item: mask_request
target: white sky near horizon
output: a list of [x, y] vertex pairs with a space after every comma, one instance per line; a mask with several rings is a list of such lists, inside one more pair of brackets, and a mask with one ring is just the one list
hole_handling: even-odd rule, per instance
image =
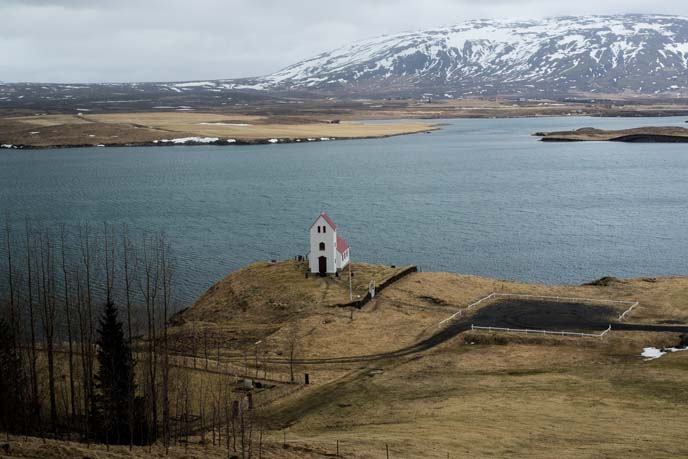
[[252, 0], [0, 0], [0, 82], [97, 82], [178, 81], [244, 77], [268, 74], [301, 60], [357, 40], [387, 34], [454, 24], [475, 18], [534, 18], [564, 15], [646, 13], [688, 16], [688, 0], [580, 0], [575, 2], [554, 0], [424, 0], [351, 0], [335, 2], [326, 0]]

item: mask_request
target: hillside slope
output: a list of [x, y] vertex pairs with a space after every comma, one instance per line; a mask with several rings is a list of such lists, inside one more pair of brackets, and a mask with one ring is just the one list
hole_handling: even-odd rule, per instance
[[688, 18], [652, 15], [620, 15], [614, 16], [564, 17], [525, 21], [497, 20], [473, 20], [449, 27], [379, 37], [351, 44], [293, 65], [257, 81], [257, 87], [276, 89], [312, 89], [349, 92], [400, 93], [411, 91], [446, 92], [451, 96], [509, 93], [538, 94], [561, 94], [583, 92], [611, 93], [629, 91], [650, 94], [666, 92], [682, 93], [688, 86]]
[[[336, 279], [306, 278], [297, 263], [257, 264], [228, 276], [181, 316], [200, 329], [208, 325], [225, 327], [225, 346], [234, 348], [238, 367], [245, 364], [251, 373], [255, 343], [232, 341], [231, 334], [243, 330], [263, 331], [260, 368], [279, 381], [288, 375], [283, 341], [294, 323], [298, 334], [297, 374], [309, 373], [311, 384], [264, 407], [272, 435], [286, 431], [291, 441], [333, 451], [337, 440], [343, 457], [385, 457], [385, 443], [394, 458], [499, 457], [679, 457], [688, 453], [681, 434], [688, 424], [676, 413], [688, 406], [688, 352], [679, 352], [648, 362], [639, 355], [644, 346], [676, 346], [679, 334], [614, 331], [605, 339], [464, 332], [444, 334], [439, 322], [492, 291], [526, 294], [641, 301], [628, 320], [640, 324], [684, 324], [688, 322], [688, 279], [682, 278], [607, 279], [587, 286], [544, 286], [444, 273], [414, 273], [393, 284], [352, 317], [348, 308], [333, 307], [347, 291]], [[491, 304], [486, 301], [456, 323], [462, 331]], [[359, 286], [366, 286], [364, 270], [356, 269]], [[443, 335], [429, 346], [417, 345], [439, 334]], [[375, 267], [365, 266], [369, 275]], [[521, 320], [518, 310], [512, 318]]]

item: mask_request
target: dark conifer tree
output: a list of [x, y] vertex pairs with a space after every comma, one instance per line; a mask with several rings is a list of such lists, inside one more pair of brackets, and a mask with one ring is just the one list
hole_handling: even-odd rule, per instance
[[130, 440], [129, 436], [131, 431], [128, 422], [133, 421], [137, 428], [133, 429], [137, 438], [133, 439], [134, 443], [140, 444], [145, 441], [145, 434], [141, 428], [140, 416], [130, 420], [129, 405], [130, 391], [135, 394], [134, 369], [129, 346], [124, 334], [122, 322], [118, 318], [118, 312], [113, 303], [109, 301], [100, 320], [98, 331], [97, 349], [98, 371], [96, 377], [96, 395], [91, 420], [94, 432], [98, 432], [102, 440], [110, 444], [129, 444]]

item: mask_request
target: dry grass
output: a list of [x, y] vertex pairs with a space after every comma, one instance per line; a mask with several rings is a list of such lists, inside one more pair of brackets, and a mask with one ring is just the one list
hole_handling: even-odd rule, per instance
[[327, 442], [336, 437], [355, 444], [357, 450], [374, 451], [389, 442], [396, 457], [466, 457], [647, 457], [679, 457], [687, 455], [688, 447], [681, 439], [688, 423], [680, 415], [688, 402], [685, 371], [688, 367], [688, 357], [677, 354], [662, 362], [617, 361], [612, 349], [580, 347], [574, 344], [554, 347], [536, 345], [472, 346], [453, 343], [417, 359], [377, 365], [377, 371], [336, 387], [336, 398], [301, 416], [291, 430], [305, 438], [319, 437]]
[[220, 122], [227, 123], [246, 124], [258, 122], [266, 118], [262, 116], [248, 115], [229, 115], [188, 112], [184, 113], [174, 112], [151, 112], [147, 113], [128, 113], [85, 115], [84, 118], [98, 122], [105, 123], [142, 124], [149, 126], [166, 127], [170, 127], [174, 130], [180, 130], [178, 126], [189, 125], [198, 125], [201, 123], [216, 123]]
[[[283, 358], [289, 324], [296, 322], [300, 331], [300, 358], [334, 358], [383, 354], [413, 345], [437, 332], [441, 321], [467, 305], [493, 291], [539, 295], [553, 295], [641, 302], [630, 315], [628, 321], [636, 323], [655, 324], [673, 321], [688, 323], [688, 278], [641, 279], [614, 281], [605, 286], [554, 286], [536, 285], [445, 273], [415, 273], [393, 284], [361, 311], [335, 307], [348, 301], [348, 281], [346, 276], [335, 278], [305, 277], [306, 264], [290, 261], [274, 263], [258, 263], [233, 273], [210, 289], [194, 306], [180, 315], [172, 332], [181, 351], [188, 352], [193, 333], [199, 343], [204, 332], [212, 350], [220, 347], [231, 355], [253, 354], [255, 341], [263, 339], [262, 350], [274, 361]], [[378, 282], [395, 273], [396, 269], [354, 263], [353, 287], [356, 296], [365, 294], [369, 280], [374, 277]], [[312, 372], [330, 371], [329, 365], [327, 369], [313, 368]], [[327, 380], [326, 375], [318, 375], [317, 381]], [[618, 304], [619, 313], [628, 306]]]
[[315, 138], [326, 137], [345, 138], [378, 137], [425, 131], [432, 127], [426, 123], [413, 123], [365, 124], [353, 122], [334, 124], [313, 121], [305, 123], [275, 123], [266, 117], [241, 115], [229, 115], [194, 113], [171, 113], [120, 114], [92, 115], [87, 118], [103, 123], [116, 123], [139, 124], [149, 127], [177, 132], [192, 132], [196, 135], [244, 140], [252, 140], [272, 138]]
[[[360, 352], [382, 352], [393, 350], [399, 342], [389, 334], [379, 334], [380, 320], [390, 320], [392, 314], [400, 325], [409, 320], [405, 314], [393, 314], [355, 311], [352, 325], [352, 309], [339, 307], [350, 301], [348, 267], [338, 276], [321, 277], [310, 275], [306, 279], [307, 263], [292, 261], [281, 261], [276, 263], [255, 263], [231, 274], [211, 288], [190, 308], [173, 319], [174, 326], [170, 333], [177, 351], [187, 354], [191, 352], [195, 340], [198, 355], [206, 344], [214, 358], [216, 350], [220, 346], [221, 361], [233, 363], [235, 370], [245, 372], [247, 354], [251, 369], [255, 366], [255, 342], [262, 340], [260, 347], [260, 360], [286, 360], [290, 327], [294, 324], [298, 329], [298, 359], [322, 356], [345, 356]], [[404, 269], [358, 263], [351, 263], [352, 275], [351, 282], [354, 300], [366, 295], [371, 279], [378, 284]], [[269, 374], [276, 379], [287, 380], [287, 365], [267, 365]], [[342, 372], [328, 368], [322, 373], [315, 371], [312, 375], [313, 381], [323, 381]], [[371, 344], [351, 346], [343, 343], [367, 342]], [[414, 333], [405, 340], [410, 345], [416, 337]]]
[[420, 122], [402, 122], [379, 124], [368, 124], [357, 122], [346, 122], [331, 124], [315, 118], [307, 119], [274, 118], [253, 115], [182, 112], [155, 112], [151, 113], [131, 113], [80, 115], [48, 115], [6, 118], [0, 119], [0, 140], [4, 143], [33, 146], [104, 145], [119, 145], [129, 143], [148, 143], [158, 140], [191, 137], [214, 137], [249, 142], [271, 139], [370, 138], [416, 133], [435, 129], [432, 124]]
[[93, 146], [101, 144], [112, 145], [118, 145], [130, 143], [148, 143], [162, 138], [169, 137], [170, 133], [162, 130], [129, 124], [103, 123], [88, 121], [81, 117], [73, 115], [50, 115], [52, 116], [16, 118], [0, 118], [0, 137], [2, 143], [40, 147], [85, 146]]
[[[42, 441], [41, 439], [32, 437], [16, 437], [12, 436], [9, 443], [0, 440], [0, 443], [9, 444], [8, 454], [0, 450], [0, 458], [51, 459], [134, 459], [164, 458], [178, 459], [225, 459], [229, 456], [225, 448], [208, 444], [198, 444], [196, 438], [189, 447], [179, 446], [171, 447], [167, 455], [162, 445], [155, 445], [150, 449], [146, 447], [134, 447], [131, 451], [125, 446], [111, 446], [108, 451], [104, 445], [90, 445], [75, 442], [51, 440]], [[265, 437], [262, 453], [262, 457], [266, 459], [312, 459], [330, 457], [327, 450], [305, 444], [290, 446], [283, 448], [280, 438], [274, 435]], [[241, 452], [232, 452], [231, 454], [240, 457]], [[254, 450], [254, 457], [258, 457], [258, 452]]]
[[[688, 446], [681, 440], [688, 423], [679, 413], [688, 407], [688, 353], [675, 353], [647, 363], [639, 355], [643, 347], [677, 344], [677, 333], [613, 332], [605, 340], [478, 333], [464, 333], [433, 349], [404, 356], [385, 357], [384, 353], [406, 347], [438, 331], [437, 322], [490, 291], [641, 301], [628, 320], [639, 323], [656, 323], [668, 320], [688, 321], [688, 278], [639, 279], [608, 282], [606, 286], [543, 286], [442, 273], [416, 273], [393, 285], [351, 319], [345, 310], [332, 310], [329, 316], [316, 308], [303, 310], [299, 318], [304, 358], [380, 355], [376, 360], [301, 363], [300, 370], [309, 372], [315, 384], [269, 406], [275, 430], [287, 425], [291, 439], [325, 448], [340, 439], [343, 451], [367, 457], [381, 457], [388, 442], [392, 457], [501, 457], [676, 457], [688, 454]], [[266, 346], [279, 346], [284, 329], [280, 327], [266, 339]], [[304, 278], [290, 280], [291, 293], [300, 292]]]
[[[255, 339], [262, 339], [259, 375], [267, 369], [271, 378], [285, 379], [288, 374], [285, 346], [292, 323], [298, 327], [298, 373], [309, 372], [312, 385], [299, 387], [279, 385], [265, 400], [282, 397], [262, 406], [270, 427], [266, 438], [278, 446], [284, 427], [292, 448], [265, 457], [311, 457], [332, 452], [338, 439], [343, 457], [384, 458], [386, 443], [393, 458], [499, 457], [569, 458], [590, 457], [685, 457], [688, 451], [684, 436], [688, 421], [682, 414], [688, 407], [688, 352], [668, 354], [658, 360], [644, 361], [640, 356], [643, 347], [677, 345], [678, 333], [613, 332], [602, 339], [463, 332], [430, 349], [399, 354], [394, 351], [411, 346], [443, 329], [437, 323], [490, 291], [640, 301], [628, 322], [654, 324], [669, 321], [688, 322], [688, 278], [614, 280], [593, 286], [544, 286], [444, 273], [414, 273], [392, 285], [359, 312], [335, 306], [349, 299], [347, 278], [304, 278], [305, 264], [292, 262], [257, 263], [226, 277], [177, 318], [172, 334], [180, 347], [188, 351], [192, 330], [199, 338], [205, 329], [213, 332], [226, 369], [254, 373]], [[198, 359], [196, 370], [177, 369], [196, 395], [209, 394], [232, 379], [204, 372], [204, 359]], [[394, 274], [393, 268], [354, 264], [354, 288], [358, 295], [365, 293], [370, 277], [381, 279]], [[215, 457], [215, 450], [195, 444], [186, 457]], [[25, 457], [43, 457], [31, 451]]]

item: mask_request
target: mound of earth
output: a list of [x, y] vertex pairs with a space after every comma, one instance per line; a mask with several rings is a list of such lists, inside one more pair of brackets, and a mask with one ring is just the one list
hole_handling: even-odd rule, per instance
[[615, 277], [611, 276], [605, 276], [599, 279], [583, 284], [585, 286], [610, 286], [616, 284], [621, 284], [622, 282], [621, 280]]
[[170, 320], [173, 327], [171, 332], [179, 345], [187, 348], [194, 342], [207, 342], [210, 348], [248, 346], [274, 333], [286, 324], [338, 306], [344, 306], [367, 295], [371, 279], [378, 285], [401, 271], [405, 268], [355, 263], [350, 264], [352, 276], [349, 282], [349, 266], [338, 276], [321, 277], [316, 275], [307, 275], [308, 267], [307, 262], [291, 261], [265, 262], [255, 263], [231, 273], [213, 286], [190, 307], [180, 312]]

